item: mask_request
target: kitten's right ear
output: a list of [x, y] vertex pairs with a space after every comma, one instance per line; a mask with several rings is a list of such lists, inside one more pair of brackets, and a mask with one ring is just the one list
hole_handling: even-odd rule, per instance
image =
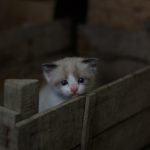
[[48, 83], [49, 81], [50, 83], [51, 75], [51, 71], [53, 71], [56, 67], [57, 69], [57, 65], [55, 64], [45, 63], [47, 64], [42, 64], [42, 68], [44, 76]]
[[88, 64], [90, 68], [90, 70], [94, 73], [96, 73], [97, 69], [97, 63], [98, 59], [96, 58], [86, 58], [82, 60], [82, 63]]

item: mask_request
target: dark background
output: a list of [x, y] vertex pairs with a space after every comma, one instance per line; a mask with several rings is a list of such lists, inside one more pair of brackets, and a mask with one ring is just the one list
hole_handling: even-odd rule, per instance
[[149, 32], [150, 26], [150, 2], [146, 0], [102, 0], [62, 0], [28, 1], [24, 0], [20, 1], [0, 0], [0, 64], [0, 77], [2, 84], [5, 78], [41, 78], [41, 64], [65, 57], [70, 56], [97, 57], [100, 61], [100, 70], [102, 83], [108, 83], [133, 72], [148, 65], [150, 61], [150, 56], [149, 52], [150, 48], [150, 36]]

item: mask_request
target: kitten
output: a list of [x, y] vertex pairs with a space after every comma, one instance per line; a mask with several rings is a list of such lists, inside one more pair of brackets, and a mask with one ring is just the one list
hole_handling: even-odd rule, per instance
[[47, 84], [42, 87], [40, 91], [39, 98], [39, 112], [41, 112], [49, 108], [59, 104], [74, 97], [85, 94], [86, 93], [91, 90], [94, 86], [95, 79], [97, 70], [96, 66], [97, 62], [97, 58], [89, 58], [73, 57], [69, 57], [54, 62], [52, 63], [43, 64], [42, 67], [44, 76], [46, 80]]

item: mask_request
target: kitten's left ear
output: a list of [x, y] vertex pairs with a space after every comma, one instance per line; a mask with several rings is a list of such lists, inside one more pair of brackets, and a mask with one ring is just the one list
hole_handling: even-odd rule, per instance
[[96, 58], [87, 58], [83, 60], [82, 59], [82, 63], [88, 64], [93, 72], [95, 73], [97, 69], [97, 65], [98, 59]]

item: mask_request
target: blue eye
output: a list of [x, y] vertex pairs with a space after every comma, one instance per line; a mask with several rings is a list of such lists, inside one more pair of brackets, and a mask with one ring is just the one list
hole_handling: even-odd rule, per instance
[[78, 83], [84, 83], [84, 78], [79, 78], [78, 81]]
[[68, 81], [67, 80], [63, 80], [62, 82], [61, 80], [61, 84], [64, 86], [68, 84]]

